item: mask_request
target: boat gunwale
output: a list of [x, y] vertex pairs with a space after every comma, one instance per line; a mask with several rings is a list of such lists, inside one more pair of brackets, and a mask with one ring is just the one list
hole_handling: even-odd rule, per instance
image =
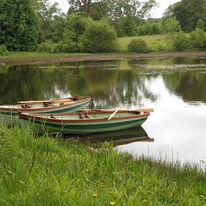
[[[69, 106], [73, 106], [80, 103], [86, 102], [91, 100], [91, 97], [83, 97], [82, 99], [78, 100], [75, 101], [71, 103], [72, 102], [68, 103], [65, 103], [61, 105], [56, 106], [52, 106], [52, 105], [48, 107], [38, 108], [7, 108], [5, 107], [4, 109], [3, 105], [0, 109], [0, 111], [18, 111], [16, 112], [20, 111], [22, 112], [26, 111], [24, 112], [30, 111], [28, 112], [35, 111], [33, 112], [38, 111], [47, 111], [53, 109], [64, 108]], [[13, 105], [15, 106], [19, 106], [23, 104], [16, 104], [18, 105]], [[35, 104], [37, 103], [33, 103], [31, 104]]]
[[[147, 117], [151, 114], [148, 112], [144, 112], [142, 115], [141, 113], [134, 115], [135, 114], [131, 115], [118, 117], [112, 117], [112, 119], [108, 121], [108, 117], [93, 119], [87, 119], [89, 118], [81, 119], [56, 119], [55, 116], [74, 115], [79, 115], [79, 112], [71, 113], [59, 113], [53, 114], [54, 116], [54, 118], [50, 117], [42, 117], [40, 116], [45, 116], [45, 114], [41, 114], [35, 113], [36, 114], [29, 113], [25, 113], [19, 112], [19, 116], [22, 117], [29, 119], [34, 119], [42, 121], [55, 122], [64, 122], [66, 123], [70, 122], [74, 123], [77, 122], [81, 123], [88, 122], [93, 122], [106, 121], [110, 122], [113, 120], [119, 120], [135, 118]], [[91, 111], [87, 113], [88, 112], [82, 112], [82, 114], [99, 114], [106, 113], [111, 114], [115, 111], [111, 110], [109, 111], [103, 111], [105, 112], [97, 111]], [[133, 110], [120, 110], [122, 111], [118, 111], [118, 113], [136, 113], [139, 111]], [[47, 115], [52, 115], [48, 113]]]

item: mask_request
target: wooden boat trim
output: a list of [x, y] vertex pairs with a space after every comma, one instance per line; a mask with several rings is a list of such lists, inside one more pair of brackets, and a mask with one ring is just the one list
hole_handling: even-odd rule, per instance
[[61, 102], [67, 102], [68, 100], [68, 102], [74, 99], [77, 99], [77, 101], [79, 97], [78, 96], [74, 97], [76, 96], [72, 97], [63, 98], [55, 99], [41, 100], [32, 100], [18, 101], [18, 104], [37, 104], [47, 102], [59, 102], [63, 101]]
[[[73, 123], [77, 122], [81, 123], [86, 122], [95, 122], [104, 121], [108, 121], [109, 124], [112, 120], [118, 120], [127, 119], [136, 118], [147, 117], [151, 114], [149, 112], [145, 112], [142, 114], [136, 112], [138, 111], [125, 110], [121, 110], [123, 111], [119, 111], [119, 113], [137, 113], [136, 115], [134, 114], [126, 116], [118, 117], [114, 117], [109, 122], [108, 120], [108, 117], [93, 119], [78, 119], [72, 120], [74, 119], [69, 120], [63, 119], [65, 120], [60, 119], [56, 119], [51, 117], [45, 118], [40, 116], [45, 116], [45, 114], [39, 114], [23, 113], [19, 112], [19, 115], [22, 117], [39, 120], [43, 121], [56, 122], [73, 122]], [[79, 113], [64, 113], [64, 115], [79, 115]], [[88, 114], [100, 114], [103, 112], [88, 112]], [[112, 114], [114, 112], [112, 111], [105, 111], [104, 113]], [[55, 116], [62, 116], [62, 114], [52, 114]], [[82, 113], [83, 115], [87, 113]], [[47, 115], [49, 115], [48, 113]]]
[[[47, 111], [53, 109], [63, 108], [68, 106], [71, 105], [71, 106], [81, 103], [86, 102], [92, 99], [90, 98], [92, 97], [83, 97], [82, 99], [74, 101], [75, 102], [64, 103], [66, 104], [56, 106], [55, 104], [55, 106], [51, 106], [39, 108], [3, 108], [5, 107], [0, 108], [0, 110], [5, 111], [20, 111], [24, 112], [25, 110], [25, 112], [30, 111]], [[19, 105], [15, 105], [17, 106], [21, 106], [21, 104], [17, 104]]]

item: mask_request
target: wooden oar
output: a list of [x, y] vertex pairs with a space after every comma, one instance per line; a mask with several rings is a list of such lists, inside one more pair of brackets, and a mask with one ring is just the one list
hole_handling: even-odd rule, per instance
[[39, 100], [36, 100], [32, 101], [34, 100], [28, 101], [20, 101], [17, 103], [22, 104], [37, 103], [52, 102], [68, 102], [72, 100], [69, 99], [53, 99], [49, 100], [41, 100], [37, 101]]
[[152, 108], [138, 108], [140, 109], [135, 109], [135, 111], [140, 112], [154, 112], [154, 109]]
[[[144, 112], [154, 112], [154, 109], [152, 108], [138, 108], [140, 109], [129, 110], [127, 111], [131, 111]], [[103, 111], [101, 112], [109, 111], [109, 109], [80, 109], [80, 111], [84, 111], [82, 112], [87, 111], [87, 112], [94, 111]]]
[[108, 118], [109, 121], [119, 110], [123, 107], [123, 106], [124, 105], [120, 105], [120, 107], [115, 110]]
[[[81, 109], [78, 111], [87, 112], [92, 112], [92, 111], [96, 112], [100, 111], [98, 112], [107, 112], [111, 110], [109, 109]], [[113, 110], [112, 109], [112, 111], [113, 111]]]

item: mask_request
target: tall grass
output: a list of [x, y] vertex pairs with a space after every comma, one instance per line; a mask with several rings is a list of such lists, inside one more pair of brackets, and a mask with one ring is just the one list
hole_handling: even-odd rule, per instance
[[84, 144], [77, 140], [65, 140], [58, 138], [52, 138], [47, 135], [40, 137], [33, 137], [30, 131], [23, 131], [16, 127], [9, 129], [0, 124], [0, 205], [83, 205], [119, 205], [123, 206], [134, 205], [206, 205], [206, 179], [203, 172], [197, 168], [189, 165], [181, 166], [177, 163], [173, 164], [169, 164], [163, 161], [159, 162], [144, 157], [134, 158], [129, 154], [126, 153], [120, 154], [108, 143], [103, 144], [98, 150], [92, 149], [92, 145]]

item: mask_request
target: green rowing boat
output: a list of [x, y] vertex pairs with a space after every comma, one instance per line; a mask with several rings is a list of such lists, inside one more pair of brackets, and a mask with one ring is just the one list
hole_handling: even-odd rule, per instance
[[6, 124], [13, 124], [17, 122], [19, 118], [18, 112], [33, 113], [54, 113], [73, 112], [79, 110], [80, 108], [84, 108], [88, 106], [90, 102], [91, 98], [92, 97], [68, 97], [70, 98], [52, 99], [48, 100], [32, 101], [22, 101], [18, 103], [20, 104], [14, 105], [6, 105], [0, 106], [0, 122], [2, 122]]
[[53, 114], [32, 114], [19, 112], [20, 120], [20, 124], [23, 129], [27, 129], [28, 128], [34, 132], [32, 133], [38, 133], [38, 134], [46, 132], [52, 133], [75, 134], [88, 134], [104, 132], [123, 130], [126, 129], [139, 126], [147, 119], [150, 114], [149, 112], [141, 112], [137, 110], [120, 110], [122, 111], [106, 110], [94, 111], [90, 110], [89, 112], [84, 111], [82, 112], [71, 113]]

